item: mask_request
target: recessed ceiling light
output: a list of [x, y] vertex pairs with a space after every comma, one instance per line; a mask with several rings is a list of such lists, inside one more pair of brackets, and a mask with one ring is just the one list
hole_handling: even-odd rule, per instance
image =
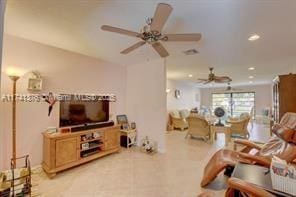
[[255, 77], [253, 76], [249, 76], [249, 79], [253, 79]]
[[189, 74], [188, 77], [190, 77], [190, 78], [194, 76], [191, 74]]
[[248, 70], [255, 70], [255, 68], [253, 67], [249, 67]]
[[251, 35], [248, 39], [250, 41], [255, 41], [259, 39], [261, 37], [257, 34], [255, 34]]
[[250, 84], [254, 83], [252, 82], [254, 81], [249, 81]]

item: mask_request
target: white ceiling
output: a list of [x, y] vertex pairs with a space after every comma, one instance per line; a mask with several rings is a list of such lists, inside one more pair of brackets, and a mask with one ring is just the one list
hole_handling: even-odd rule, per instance
[[[164, 1], [172, 5], [174, 9], [162, 33], [190, 33], [197, 32], [202, 33], [202, 41], [195, 43], [183, 43], [177, 42], [163, 43], [171, 55], [167, 59], [168, 79], [194, 81], [198, 78], [208, 77], [208, 67], [213, 66], [217, 75], [229, 75], [233, 80], [233, 85], [247, 84], [249, 82], [248, 75], [254, 75], [254, 84], [270, 82], [276, 74], [296, 71], [296, 11], [296, 0], [290, 0], [206, 0], [182, 0]], [[5, 23], [5, 33], [14, 35], [42, 43], [106, 60], [120, 64], [128, 65], [159, 58], [155, 51], [148, 44], [127, 55], [121, 55], [120, 51], [137, 42], [137, 38], [101, 31], [100, 26], [106, 24], [137, 31], [145, 24], [145, 18], [153, 16], [156, 6], [160, 1], [148, 0], [117, 0], [30, 0], [9, 0], [7, 4]], [[182, 51], [193, 48], [197, 49], [199, 54], [191, 56], [184, 55]], [[248, 41], [248, 37], [254, 33], [260, 34], [261, 38], [254, 42]], [[256, 67], [255, 71], [247, 71], [250, 66]], [[189, 79], [187, 74], [193, 74], [193, 78]]]

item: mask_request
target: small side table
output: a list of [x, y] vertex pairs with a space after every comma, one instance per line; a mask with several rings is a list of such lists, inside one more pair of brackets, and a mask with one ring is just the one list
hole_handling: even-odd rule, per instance
[[130, 129], [128, 130], [120, 130], [121, 134], [121, 136], [126, 136], [127, 138], [127, 148], [129, 148], [129, 146], [134, 145], [136, 144], [137, 130], [135, 129]]
[[216, 141], [217, 137], [217, 133], [224, 133], [225, 137], [225, 145], [227, 146], [228, 144], [231, 140], [231, 136], [230, 125], [219, 126], [211, 125], [211, 142], [213, 143], [215, 138]]

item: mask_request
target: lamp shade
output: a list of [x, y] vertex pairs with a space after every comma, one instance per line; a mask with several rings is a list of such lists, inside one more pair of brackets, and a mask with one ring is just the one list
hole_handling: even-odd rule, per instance
[[9, 77], [13, 76], [20, 77], [25, 74], [25, 70], [18, 67], [7, 67], [6, 72], [6, 73]]

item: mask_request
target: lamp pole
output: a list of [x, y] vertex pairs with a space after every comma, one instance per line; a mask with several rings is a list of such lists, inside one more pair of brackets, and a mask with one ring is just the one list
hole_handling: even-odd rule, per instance
[[12, 99], [12, 151], [13, 167], [15, 170], [16, 166], [16, 83], [19, 78], [19, 76], [9, 76], [9, 77], [13, 82], [13, 87], [12, 91], [13, 95]]

